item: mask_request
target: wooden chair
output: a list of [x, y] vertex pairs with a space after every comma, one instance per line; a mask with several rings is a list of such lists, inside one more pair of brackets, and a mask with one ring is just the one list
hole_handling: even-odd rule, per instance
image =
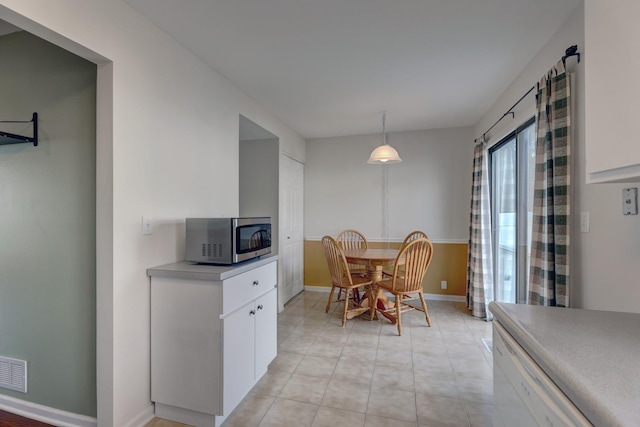
[[[324, 236], [322, 240], [323, 249], [326, 257], [331, 276], [332, 286], [325, 312], [328, 312], [332, 302], [343, 302], [343, 307], [342, 326], [344, 327], [347, 319], [355, 316], [369, 310], [369, 307], [360, 307], [360, 302], [356, 296], [356, 290], [361, 288], [368, 293], [372, 282], [368, 277], [364, 277], [351, 274], [349, 267], [341, 247], [333, 237], [329, 236]], [[336, 287], [339, 291], [336, 301], [332, 301]], [[342, 289], [346, 293], [341, 299]]]
[[[364, 235], [356, 230], [348, 229], [341, 232], [337, 235], [336, 240], [342, 249], [360, 249], [358, 248], [367, 249], [368, 247], [368, 243]], [[364, 277], [368, 274], [365, 267], [359, 264], [350, 263], [349, 268], [352, 275]], [[338, 299], [341, 297], [342, 289], [340, 289], [338, 295]]]
[[[336, 240], [342, 249], [356, 249], [360, 248], [364, 249], [368, 249], [368, 242], [363, 234], [356, 230], [348, 229], [340, 232], [336, 238]], [[367, 273], [365, 268], [361, 265], [357, 264], [349, 264], [349, 267], [351, 274], [358, 275], [364, 275]]]
[[427, 234], [422, 231], [416, 230], [417, 231], [413, 231], [406, 236], [402, 244], [401, 248], [403, 248], [407, 244], [412, 241], [418, 238], [424, 238], [428, 239], [428, 238]]
[[[406, 244], [400, 251], [396, 259], [392, 276], [389, 280], [376, 283], [378, 288], [377, 295], [383, 290], [395, 296], [395, 302], [394, 307], [384, 310], [377, 309], [377, 302], [378, 296], [376, 296], [376, 303], [371, 313], [372, 320], [376, 312], [380, 311], [392, 316], [396, 320], [399, 336], [402, 332], [401, 317], [402, 313], [416, 309], [424, 312], [428, 326], [432, 326], [423, 294], [422, 283], [432, 258], [433, 246], [427, 238], [417, 238]], [[408, 302], [417, 299], [421, 301], [421, 308], [409, 304]], [[404, 269], [401, 270], [401, 263]], [[398, 262], [403, 259], [403, 263]]]
[[[416, 230], [417, 231], [413, 231], [406, 236], [402, 244], [400, 249], [404, 248], [408, 243], [418, 238], [428, 238], [427, 234], [422, 231]], [[393, 273], [388, 271], [383, 271], [383, 276], [392, 277]]]

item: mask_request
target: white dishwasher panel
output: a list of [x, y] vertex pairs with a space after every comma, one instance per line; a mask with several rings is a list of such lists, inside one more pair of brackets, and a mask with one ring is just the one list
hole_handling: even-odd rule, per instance
[[514, 426], [579, 427], [592, 425], [585, 417], [500, 324], [494, 320], [493, 326], [494, 366], [494, 420], [497, 426]]

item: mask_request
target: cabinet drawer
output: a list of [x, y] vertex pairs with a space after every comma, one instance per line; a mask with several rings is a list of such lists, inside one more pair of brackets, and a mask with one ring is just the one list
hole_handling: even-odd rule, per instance
[[277, 262], [273, 262], [230, 278], [223, 281], [223, 313], [228, 313], [243, 305], [276, 285], [277, 281]]

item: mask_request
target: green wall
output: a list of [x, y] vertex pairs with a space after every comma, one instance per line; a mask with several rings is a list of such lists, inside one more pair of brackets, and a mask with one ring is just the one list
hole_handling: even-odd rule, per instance
[[[33, 111], [40, 115], [40, 145], [26, 144], [0, 146], [0, 355], [28, 360], [28, 394], [0, 389], [0, 394], [91, 417], [96, 417], [96, 272], [95, 247], [96, 65], [25, 32], [19, 32], [0, 37], [0, 120], [29, 120]], [[0, 129], [5, 129], [10, 125], [0, 124]], [[31, 135], [28, 126], [23, 132]]]

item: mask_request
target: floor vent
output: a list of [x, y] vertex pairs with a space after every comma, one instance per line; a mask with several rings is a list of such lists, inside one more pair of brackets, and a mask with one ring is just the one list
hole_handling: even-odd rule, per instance
[[0, 387], [25, 393], [27, 392], [27, 363], [26, 361], [0, 356]]

